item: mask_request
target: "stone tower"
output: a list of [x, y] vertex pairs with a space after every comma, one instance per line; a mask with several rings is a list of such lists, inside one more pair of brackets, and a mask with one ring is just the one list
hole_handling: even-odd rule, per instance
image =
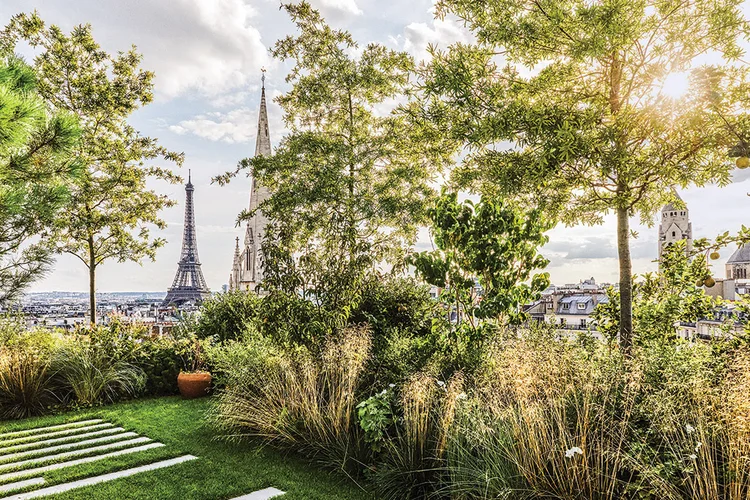
[[726, 275], [727, 279], [744, 280], [750, 280], [750, 243], [747, 243], [737, 249], [728, 260], [726, 264]]
[[[249, 211], [255, 212], [251, 219], [247, 221], [243, 245], [241, 249], [237, 238], [234, 260], [229, 284], [230, 290], [248, 290], [255, 291], [263, 278], [263, 273], [261, 253], [261, 246], [268, 221], [265, 215], [258, 208], [270, 195], [268, 188], [262, 185], [253, 176], [251, 185]], [[255, 156], [270, 156], [272, 152], [269, 130], [265, 89], [265, 71], [263, 69], [261, 97], [256, 140]]]
[[181, 305], [187, 302], [200, 303], [211, 295], [203, 276], [197, 250], [197, 242], [194, 211], [193, 195], [194, 189], [189, 171], [188, 183], [185, 187], [186, 197], [183, 240], [180, 260], [178, 264], [178, 269], [172, 285], [162, 305]]
[[[679, 240], [686, 240], [686, 250], [689, 254], [692, 250], [692, 225], [689, 219], [689, 213], [687, 207], [683, 208], [679, 208], [670, 202], [662, 209], [661, 216], [661, 222], [659, 226], [659, 238], [658, 242], [659, 260], [661, 263], [662, 255], [667, 246]], [[675, 196], [682, 201], [681, 197], [675, 192]]]

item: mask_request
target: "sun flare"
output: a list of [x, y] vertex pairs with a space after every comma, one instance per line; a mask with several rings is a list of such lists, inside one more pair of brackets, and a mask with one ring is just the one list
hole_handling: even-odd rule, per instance
[[689, 88], [689, 72], [676, 72], [674, 73], [670, 73], [665, 79], [662, 85], [661, 93], [674, 99], [679, 99], [685, 95]]

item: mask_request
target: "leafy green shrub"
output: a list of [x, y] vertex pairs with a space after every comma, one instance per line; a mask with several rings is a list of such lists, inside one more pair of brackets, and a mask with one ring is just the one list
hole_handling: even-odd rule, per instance
[[181, 369], [181, 361], [176, 349], [174, 338], [167, 336], [152, 338], [140, 344], [132, 363], [143, 371], [145, 382], [144, 394], [156, 396], [178, 394], [177, 378]]
[[394, 424], [391, 406], [392, 393], [385, 389], [383, 391], [363, 401], [356, 406], [359, 424], [365, 434], [365, 440], [371, 447], [373, 451], [380, 452], [387, 438], [387, 431]]
[[187, 335], [195, 335], [186, 333], [187, 329], [192, 329], [191, 317], [187, 319], [186, 326], [174, 329], [172, 334], [161, 336], [152, 335], [147, 325], [135, 323], [127, 323], [114, 320], [105, 325], [82, 328], [75, 332], [76, 342], [84, 342], [113, 361], [120, 361], [138, 368], [143, 372], [145, 383], [142, 394], [153, 395], [168, 395], [177, 393], [177, 377], [181, 368], [178, 339]]
[[216, 295], [202, 304], [200, 317], [197, 322], [195, 333], [201, 338], [212, 337], [220, 341], [240, 339], [251, 326], [258, 313], [261, 299], [255, 293], [248, 293], [244, 291], [237, 290]]

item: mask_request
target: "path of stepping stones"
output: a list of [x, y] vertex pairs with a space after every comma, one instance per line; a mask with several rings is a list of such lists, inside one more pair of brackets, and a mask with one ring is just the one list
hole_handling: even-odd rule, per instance
[[[120, 456], [133, 454], [160, 447], [165, 445], [99, 419], [91, 419], [57, 425], [4, 433], [0, 433], [0, 500], [17, 500], [38, 498], [155, 470], [198, 459], [194, 455], [186, 455], [70, 482], [45, 487], [45, 473]], [[283, 495], [282, 491], [267, 487], [234, 500], [264, 500]]]

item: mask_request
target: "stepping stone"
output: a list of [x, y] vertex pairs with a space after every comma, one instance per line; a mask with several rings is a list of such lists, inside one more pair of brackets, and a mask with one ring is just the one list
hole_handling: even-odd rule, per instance
[[96, 429], [109, 428], [113, 427], [113, 425], [109, 423], [100, 424], [80, 427], [73, 429], [64, 430], [55, 432], [40, 434], [15, 438], [0, 442], [0, 446], [5, 448], [14, 446], [17, 444], [21, 444], [38, 440], [44, 438], [50, 438], [58, 436], [68, 436], [72, 438], [79, 434], [82, 431], [92, 431]]
[[8, 473], [0, 474], [0, 481], [16, 479], [22, 477], [30, 475], [35, 475], [55, 470], [93, 462], [123, 455], [135, 453], [165, 446], [164, 444], [158, 442], [136, 447], [126, 449], [104, 454], [74, 460], [65, 462], [55, 463], [50, 465]]
[[36, 486], [44, 484], [46, 481], [42, 477], [36, 478], [0, 485], [0, 493], [7, 492], [32, 486]]
[[146, 437], [139, 437], [139, 438], [123, 441], [117, 441], [113, 443], [61, 453], [36, 457], [26, 460], [19, 461], [0, 464], [0, 471], [25, 466], [31, 464], [62, 459], [91, 453], [95, 452], [127, 447], [132, 445], [145, 443], [152, 440]]
[[41, 497], [60, 493], [87, 486], [98, 484], [141, 473], [171, 466], [188, 461], [197, 459], [197, 457], [190, 455], [186, 455], [180, 457], [153, 463], [129, 469], [84, 479], [40, 489], [7, 497], [0, 500], [23, 500]]
[[[113, 434], [86, 440], [67, 443], [49, 447], [29, 449], [33, 446], [30, 444], [4, 449], [0, 451], [14, 451], [14, 453], [6, 454], [0, 454], [0, 461], [4, 461], [35, 454], [73, 448], [106, 441], [114, 441], [130, 437], [134, 437], [138, 435], [134, 432], [121, 432], [117, 434]], [[46, 444], [51, 444], [56, 442], [60, 442], [61, 439], [53, 439], [36, 443], [33, 445]], [[100, 435], [104, 432], [91, 433], [80, 437], [86, 437], [96, 435]], [[125, 431], [121, 427], [113, 432]]]
[[231, 500], [265, 500], [279, 496], [284, 494], [284, 492], [275, 488], [270, 487], [265, 489], [256, 491], [252, 493], [239, 497], [235, 498]]
[[0, 434], [0, 440], [4, 440], [8, 438], [46, 431], [51, 431], [64, 429], [84, 425], [104, 422], [102, 419], [91, 419], [93, 420], [88, 420], [72, 422], [65, 424], [30, 429], [10, 432]]

